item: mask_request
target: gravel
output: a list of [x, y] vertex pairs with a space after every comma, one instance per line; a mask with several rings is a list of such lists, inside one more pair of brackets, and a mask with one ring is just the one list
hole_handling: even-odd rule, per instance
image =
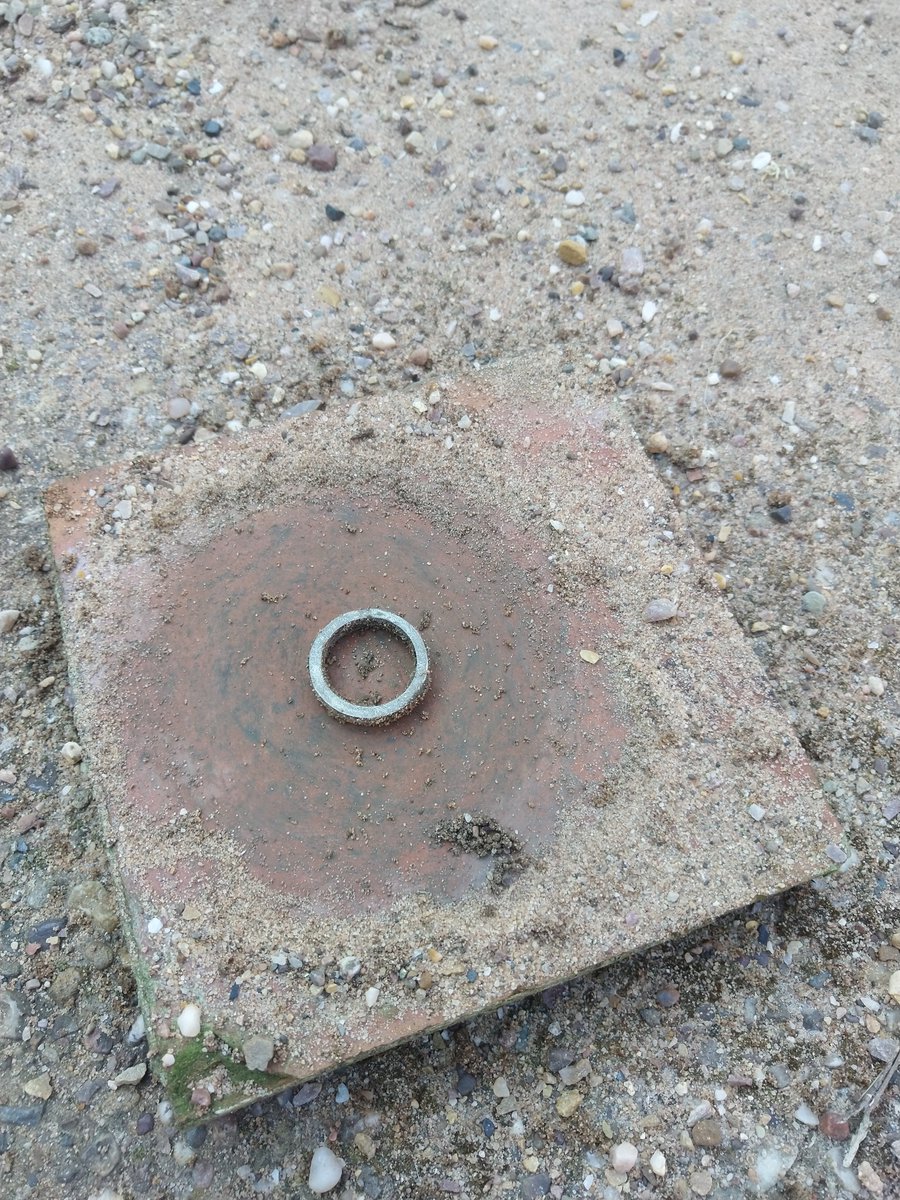
[[[888, 1093], [852, 1166], [843, 1167], [855, 1099], [896, 1052], [898, 792], [896, 382], [892, 374], [897, 262], [895, 139], [890, 88], [900, 54], [890, 3], [806, 11], [760, 0], [749, 17], [733, 5], [712, 21], [688, 0], [602, 12], [580, 0], [555, 23], [533, 2], [508, 14], [489, 4], [264, 9], [253, 3], [229, 24], [179, 4], [27, 6], [0, 2], [0, 254], [17, 287], [0, 313], [0, 819], [5, 837], [0, 882], [0, 1144], [5, 1196], [186, 1195], [204, 1189], [224, 1199], [305, 1192], [314, 1146], [349, 1200], [441, 1195], [614, 1195], [624, 1186], [605, 1174], [626, 1167], [633, 1194], [890, 1196], [900, 1154]], [[90, 756], [74, 729], [42, 521], [40, 490], [57, 476], [96, 470], [112, 538], [139, 498], [103, 494], [103, 465], [273, 423], [295, 438], [323, 404], [359, 418], [380, 388], [408, 393], [413, 436], [467, 436], [441, 408], [442, 379], [479, 373], [521, 349], [540, 350], [595, 403], [623, 405], [755, 653], [848, 833], [830, 852], [834, 873], [630, 961], [345, 1070], [347, 1095], [321, 1080], [212, 1124], [207, 1137], [176, 1131], [141, 1042], [128, 1042], [138, 1009], [107, 870], [116, 831], [102, 828], [92, 802]], [[690, 602], [675, 562], [658, 584], [658, 672]], [[747, 795], [747, 819], [769, 854], [778, 855], [778, 806], [767, 796]], [[743, 737], [742, 714], [722, 693], [722, 719]]]

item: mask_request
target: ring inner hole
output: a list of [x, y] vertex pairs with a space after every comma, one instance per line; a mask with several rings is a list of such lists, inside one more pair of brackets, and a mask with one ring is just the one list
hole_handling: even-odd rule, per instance
[[409, 684], [415, 671], [415, 655], [412, 649], [400, 635], [384, 627], [367, 626], [347, 633], [334, 642], [325, 654], [325, 674], [330, 685], [337, 694], [350, 703], [368, 706], [389, 702], [401, 694]]

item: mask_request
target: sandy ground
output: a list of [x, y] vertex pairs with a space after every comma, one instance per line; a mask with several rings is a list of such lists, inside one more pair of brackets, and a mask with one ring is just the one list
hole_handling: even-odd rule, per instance
[[[0, 608], [20, 613], [0, 639], [0, 976], [0, 1188], [8, 1196], [306, 1196], [311, 1150], [327, 1142], [348, 1164], [334, 1196], [426, 1200], [439, 1196], [890, 1196], [900, 1194], [900, 1119], [896, 1086], [885, 1090], [851, 1166], [841, 1165], [860, 1116], [840, 1122], [896, 1053], [900, 990], [897, 644], [896, 330], [900, 195], [895, 106], [900, 14], [888, 0], [842, 5], [652, 3], [407, 5], [26, 5], [6, 0], [0, 25], [0, 409]], [[574, 985], [402, 1049], [201, 1131], [171, 1133], [150, 1080], [112, 1090], [106, 1082], [143, 1059], [132, 979], [109, 914], [57, 941], [73, 884], [107, 879], [88, 775], [59, 756], [75, 735], [40, 499], [53, 478], [197, 439], [230, 438], [318, 403], [346, 408], [391, 388], [428, 407], [433, 389], [527, 348], [591, 388], [615, 382], [619, 398], [707, 559], [848, 831], [834, 875]], [[584, 1100], [571, 1116], [556, 1107], [571, 1067]]]

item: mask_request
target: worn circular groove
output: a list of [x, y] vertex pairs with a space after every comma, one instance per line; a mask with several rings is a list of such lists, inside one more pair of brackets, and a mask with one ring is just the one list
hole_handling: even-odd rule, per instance
[[[418, 630], [403, 618], [387, 610], [373, 608], [347, 612], [333, 619], [316, 636], [309, 651], [308, 666], [312, 689], [320, 703], [336, 718], [346, 723], [362, 726], [381, 726], [394, 721], [409, 712], [422, 698], [428, 689], [430, 681], [430, 663], [426, 645]], [[409, 647], [415, 656], [415, 665], [412, 677], [406, 688], [394, 699], [378, 705], [363, 705], [350, 702], [336, 692], [328, 681], [325, 665], [330, 650], [346, 636], [360, 629], [383, 628]]]

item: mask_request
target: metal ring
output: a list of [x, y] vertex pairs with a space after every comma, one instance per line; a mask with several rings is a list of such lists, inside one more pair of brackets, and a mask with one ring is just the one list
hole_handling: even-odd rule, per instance
[[[423, 697], [430, 685], [430, 664], [426, 646], [419, 632], [407, 621], [394, 613], [377, 608], [347, 612], [329, 622], [317, 635], [310, 649], [308, 663], [311, 685], [318, 700], [334, 716], [342, 721], [357, 725], [370, 726], [387, 724], [408, 713]], [[329, 684], [324, 666], [329, 652], [340, 639], [357, 630], [364, 628], [384, 628], [410, 647], [415, 656], [415, 668], [409, 684], [395, 699], [378, 705], [362, 705], [349, 702], [338, 694]]]

